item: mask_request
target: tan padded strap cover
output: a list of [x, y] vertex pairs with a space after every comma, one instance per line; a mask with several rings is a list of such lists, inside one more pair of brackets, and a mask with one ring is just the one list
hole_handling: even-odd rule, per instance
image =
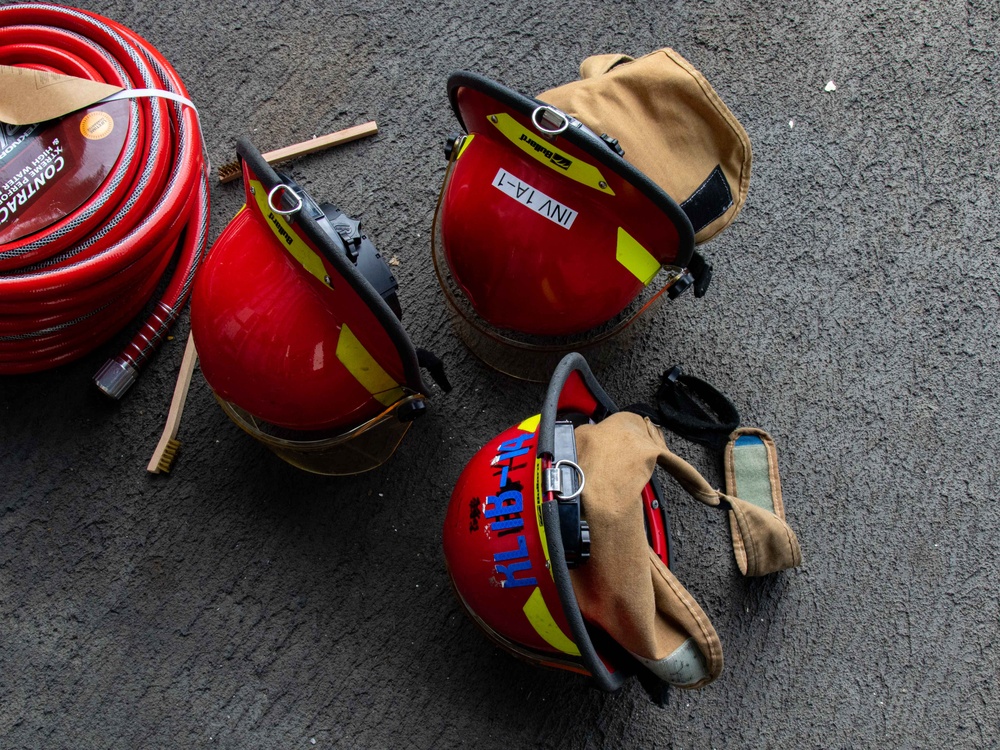
[[[742, 427], [731, 434], [724, 453], [724, 461], [727, 495], [730, 505], [729, 517], [734, 551], [739, 568], [745, 576], [759, 576], [800, 565], [802, 559], [800, 547], [796, 535], [786, 522], [774, 441], [768, 433], [758, 428]], [[750, 435], [760, 439], [766, 452], [766, 465], [758, 469], [767, 475], [760, 478], [767, 484], [767, 490], [758, 501], [759, 505], [737, 498], [736, 441], [742, 435]]]
[[[720, 675], [723, 666], [722, 645], [707, 615], [666, 566], [650, 549], [644, 531], [641, 493], [663, 452], [669, 453], [658, 430], [650, 422], [630, 413], [616, 413], [596, 425], [585, 425], [576, 429], [578, 459], [586, 479], [583, 501], [591, 536], [591, 555], [588, 563], [569, 571], [583, 617], [599, 625], [626, 649], [644, 658], [657, 661], [675, 652], [691, 637], [704, 657], [709, 677], [688, 687], [699, 687]], [[683, 482], [704, 494], [696, 471]]]
[[600, 55], [589, 58], [580, 65], [582, 79], [544, 92], [538, 98], [575, 117], [600, 135], [606, 133], [620, 142], [627, 160], [659, 186], [679, 204], [690, 198], [716, 167], [720, 165], [732, 192], [733, 206], [695, 234], [695, 242], [700, 243], [708, 240], [732, 222], [744, 204], [749, 187], [752, 148], [746, 132], [701, 73], [673, 49], [665, 48], [633, 60], [622, 54]]

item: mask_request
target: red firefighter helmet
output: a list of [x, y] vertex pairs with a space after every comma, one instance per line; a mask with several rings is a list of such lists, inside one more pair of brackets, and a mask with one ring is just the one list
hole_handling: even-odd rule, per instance
[[697, 297], [705, 294], [712, 268], [694, 248], [730, 224], [744, 204], [749, 184], [751, 148], [745, 131], [701, 74], [673, 50], [664, 49], [635, 60], [622, 55], [588, 57], [581, 67], [582, 78], [531, 98], [474, 73], [457, 72], [447, 82], [451, 105], [466, 133], [449, 142], [450, 161], [439, 200], [432, 237], [434, 262], [458, 332], [472, 351], [496, 368], [514, 375], [543, 381], [559, 358], [570, 351], [586, 351], [593, 362], [597, 345], [614, 339], [667, 292], [671, 298], [693, 285]]
[[[468, 614], [495, 643], [527, 661], [592, 676], [600, 688], [616, 691], [628, 676], [642, 667], [608, 636], [583, 619], [570, 579], [569, 568], [585, 563], [589, 556], [589, 528], [581, 516], [582, 472], [576, 462], [573, 425], [600, 420], [618, 410], [593, 375], [582, 355], [573, 353], [564, 358], [552, 376], [541, 413], [512, 427], [484, 446], [469, 463], [456, 484], [447, 513], [443, 533], [444, 555], [456, 595]], [[660, 489], [654, 477], [642, 492], [647, 539], [654, 553], [669, 566], [669, 532]]]
[[318, 473], [349, 474], [373, 468], [390, 456], [413, 418], [423, 413], [428, 390], [420, 376], [417, 353], [401, 325], [395, 279], [367, 236], [360, 232], [358, 223], [330, 204], [318, 205], [292, 180], [275, 172], [248, 141], [240, 140], [237, 150], [242, 166], [247, 203], [218, 237], [197, 278], [191, 302], [192, 329], [205, 377], [227, 414], [240, 426], [294, 464]]
[[693, 256], [694, 236], [691, 223], [674, 200], [582, 123], [542, 101], [528, 98], [476, 74], [459, 72], [450, 77], [448, 87], [453, 109], [468, 133], [457, 145], [439, 208], [440, 236], [450, 272], [478, 314], [493, 327], [537, 335], [570, 335], [594, 328], [620, 314], [664, 265], [683, 269]]

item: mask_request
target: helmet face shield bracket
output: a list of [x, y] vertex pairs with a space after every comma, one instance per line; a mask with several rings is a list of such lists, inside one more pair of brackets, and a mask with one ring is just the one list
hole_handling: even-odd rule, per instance
[[586, 562], [590, 554], [589, 524], [581, 518], [581, 497], [585, 484], [585, 477], [582, 469], [577, 462], [577, 455], [573, 420], [561, 419], [554, 424], [554, 456], [542, 456], [541, 487], [545, 501], [555, 501], [559, 509], [560, 525], [560, 535], [563, 539], [568, 567], [575, 567]]

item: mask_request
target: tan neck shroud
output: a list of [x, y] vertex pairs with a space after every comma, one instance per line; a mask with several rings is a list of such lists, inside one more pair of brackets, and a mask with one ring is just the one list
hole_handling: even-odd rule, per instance
[[635, 59], [623, 54], [598, 55], [585, 59], [580, 68], [581, 79], [541, 93], [539, 99], [576, 118], [600, 135], [606, 133], [619, 141], [627, 161], [640, 170], [679, 204], [692, 199], [717, 167], [721, 168], [732, 199], [730, 207], [701, 228], [695, 226], [695, 243], [701, 243], [713, 237], [733, 221], [745, 202], [749, 187], [752, 153], [748, 134], [702, 74], [673, 49], [665, 48]]
[[659, 429], [648, 420], [632, 413], [618, 412], [599, 423], [576, 428], [578, 460], [586, 478], [582, 509], [590, 527], [591, 553], [588, 563], [570, 571], [574, 589], [584, 618], [596, 624], [667, 682], [683, 687], [700, 687], [720, 675], [723, 665], [722, 644], [706, 614], [666, 565], [652, 551], [645, 536], [641, 493], [659, 463], [689, 494], [707, 505], [731, 510], [733, 538], [741, 570], [747, 575], [761, 575], [801, 564], [801, 555], [796, 537], [782, 516], [712, 488], [693, 466], [669, 450]]

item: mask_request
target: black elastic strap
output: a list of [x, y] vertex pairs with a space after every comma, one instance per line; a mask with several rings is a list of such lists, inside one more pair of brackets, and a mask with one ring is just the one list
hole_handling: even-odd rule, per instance
[[740, 424], [740, 417], [736, 408], [728, 398], [707, 382], [696, 377], [683, 374], [680, 366], [674, 366], [665, 372], [661, 378], [661, 384], [656, 394], [656, 409], [644, 404], [631, 405], [626, 410], [648, 418], [684, 438], [722, 451], [728, 437]]
[[419, 366], [427, 371], [438, 386], [446, 393], [451, 391], [452, 387], [447, 377], [442, 360], [438, 356], [426, 349], [417, 348], [416, 353]]

